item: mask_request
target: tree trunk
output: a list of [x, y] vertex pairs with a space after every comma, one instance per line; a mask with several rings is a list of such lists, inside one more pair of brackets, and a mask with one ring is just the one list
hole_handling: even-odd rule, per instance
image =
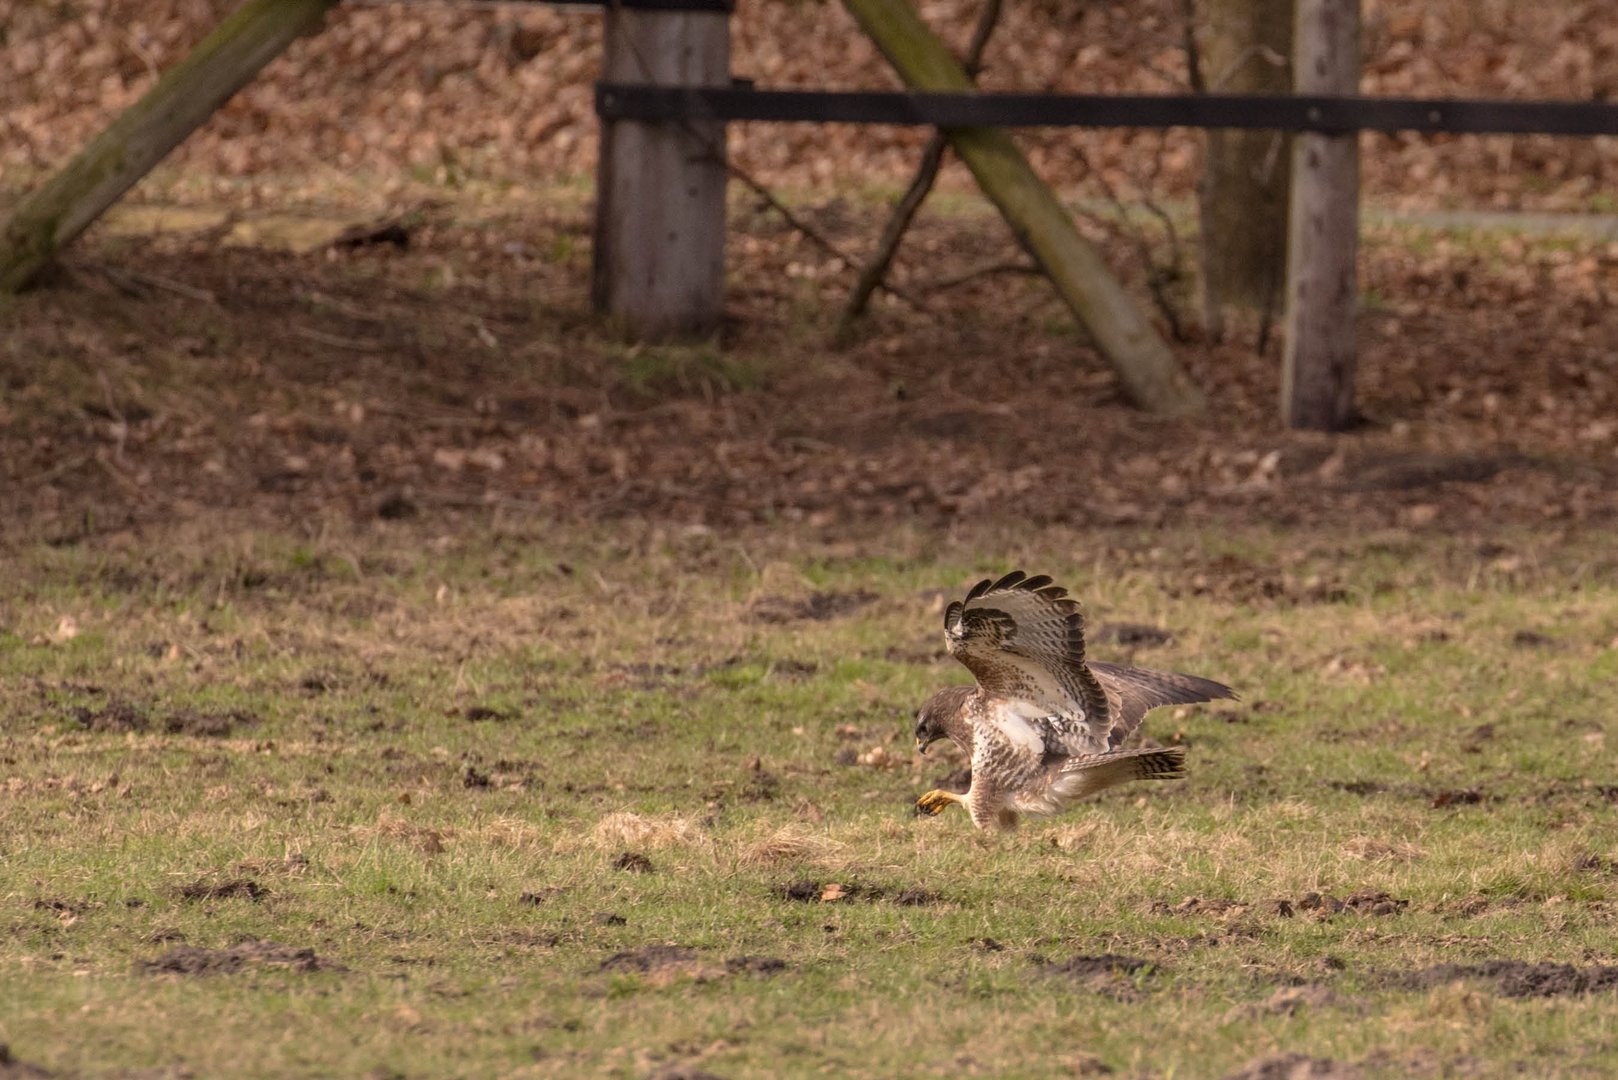
[[[1355, 322], [1358, 298], [1356, 267], [1359, 199], [1358, 135], [1303, 133], [1295, 138], [1288, 244], [1288, 278], [1282, 396], [1283, 421], [1290, 427], [1340, 431], [1354, 420]], [[1300, 0], [1297, 31], [1296, 89], [1299, 94], [1353, 95], [1359, 86], [1359, 0]]]
[[[1127, 396], [1138, 407], [1157, 414], [1176, 415], [1200, 411], [1206, 403], [1141, 310], [1108, 269], [1096, 248], [1078, 234], [1068, 213], [1004, 130], [960, 127], [946, 132], [952, 147], [1086, 329], [1115, 370]], [[908, 86], [918, 90], [961, 91], [973, 89], [972, 80], [945, 45], [936, 38], [906, 0], [842, 0]]]
[[336, 0], [248, 0], [65, 166], [22, 200], [0, 232], [0, 293], [14, 292], [26, 286], [60, 249], [74, 238], [299, 36], [314, 31]]
[[[1202, 303], [1205, 325], [1214, 336], [1222, 335], [1224, 308], [1230, 306], [1267, 313], [1277, 310], [1284, 277], [1291, 150], [1284, 132], [1210, 129], [1206, 135], [1204, 164], [1199, 194]], [[1291, 66], [1295, 15], [1295, 0], [1203, 0], [1205, 14], [1200, 43], [1200, 83], [1208, 92], [1285, 94], [1292, 86]]]

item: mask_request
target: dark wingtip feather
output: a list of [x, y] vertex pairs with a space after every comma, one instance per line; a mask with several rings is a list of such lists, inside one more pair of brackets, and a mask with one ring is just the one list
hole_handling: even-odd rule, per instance
[[964, 611], [964, 604], [960, 601], [954, 601], [947, 606], [944, 615], [944, 624], [947, 631], [958, 624]]
[[1017, 588], [1026, 578], [1026, 574], [1020, 570], [1014, 570], [1007, 574], [992, 585], [989, 591], [992, 592]]
[[1239, 695], [1230, 687], [1221, 683], [1195, 676], [1189, 676], [1181, 675], [1185, 679], [1194, 680], [1198, 691], [1207, 694], [1206, 700], [1240, 700]]
[[983, 579], [976, 584], [969, 592], [966, 598], [967, 602], [980, 598], [993, 587], [993, 583], [991, 579]]
[[1034, 592], [1038, 592], [1053, 583], [1053, 579], [1048, 575], [1038, 575], [1026, 578], [1017, 585], [1018, 589]]

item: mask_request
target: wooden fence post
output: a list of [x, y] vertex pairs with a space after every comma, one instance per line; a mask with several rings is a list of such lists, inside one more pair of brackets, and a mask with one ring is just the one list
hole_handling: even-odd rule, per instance
[[246, 83], [301, 35], [315, 31], [336, 0], [248, 0], [58, 172], [25, 197], [0, 230], [0, 293], [16, 291], [27, 285], [53, 257]]
[[[1295, 137], [1287, 252], [1287, 274], [1282, 399], [1282, 421], [1289, 427], [1339, 431], [1354, 421], [1355, 321], [1358, 298], [1356, 267], [1359, 199], [1358, 133], [1328, 134], [1305, 132]], [[1295, 44], [1295, 91], [1301, 95], [1350, 95], [1359, 92], [1359, 0], [1299, 0]]]
[[[630, 334], [643, 339], [706, 335], [717, 328], [722, 310], [724, 265], [726, 164], [724, 122], [708, 120], [602, 120], [592, 272], [593, 303], [598, 312], [617, 319]], [[698, 87], [729, 86], [729, 12], [644, 10], [610, 5], [605, 11], [603, 82]]]

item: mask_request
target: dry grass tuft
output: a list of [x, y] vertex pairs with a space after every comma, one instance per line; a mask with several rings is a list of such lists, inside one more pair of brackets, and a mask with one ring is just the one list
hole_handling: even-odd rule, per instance
[[444, 851], [444, 841], [455, 834], [455, 829], [420, 826], [385, 811], [378, 815], [375, 825], [356, 827], [356, 831], [365, 836], [373, 838], [388, 838], [402, 841], [426, 854], [435, 855]]
[[648, 816], [626, 811], [609, 813], [591, 829], [588, 839], [589, 845], [604, 851], [632, 848], [644, 850], [657, 850], [676, 847], [708, 849], [712, 847], [712, 841], [695, 821], [680, 815]]
[[1369, 836], [1356, 836], [1347, 840], [1339, 846], [1339, 852], [1346, 857], [1366, 861], [1385, 861], [1408, 862], [1425, 858], [1427, 854], [1425, 850], [1413, 844], [1389, 841]]
[[530, 821], [508, 816], [499, 816], [478, 827], [477, 834], [480, 839], [496, 846], [517, 850], [525, 849], [536, 846], [545, 836], [544, 830]]
[[840, 864], [847, 850], [846, 845], [823, 834], [814, 832], [801, 825], [788, 825], [745, 847], [740, 860], [747, 865], [770, 865], [784, 863], [810, 862], [821, 864]]

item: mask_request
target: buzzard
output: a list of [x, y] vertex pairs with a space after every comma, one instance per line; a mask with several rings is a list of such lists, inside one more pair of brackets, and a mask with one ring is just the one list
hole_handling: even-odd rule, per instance
[[1086, 661], [1083, 617], [1077, 603], [1048, 576], [1013, 571], [997, 581], [983, 580], [945, 611], [945, 637], [949, 652], [975, 675], [977, 686], [951, 686], [934, 694], [917, 714], [915, 745], [923, 754], [931, 743], [947, 736], [971, 758], [972, 782], [964, 796], [936, 789], [918, 798], [918, 811], [937, 815], [951, 802], [962, 803], [979, 829], [1014, 829], [1021, 816], [1059, 813], [1078, 798], [1136, 779], [1177, 779], [1184, 776], [1184, 748], [1120, 749], [1151, 708], [1235, 697], [1230, 688], [1206, 678]]

